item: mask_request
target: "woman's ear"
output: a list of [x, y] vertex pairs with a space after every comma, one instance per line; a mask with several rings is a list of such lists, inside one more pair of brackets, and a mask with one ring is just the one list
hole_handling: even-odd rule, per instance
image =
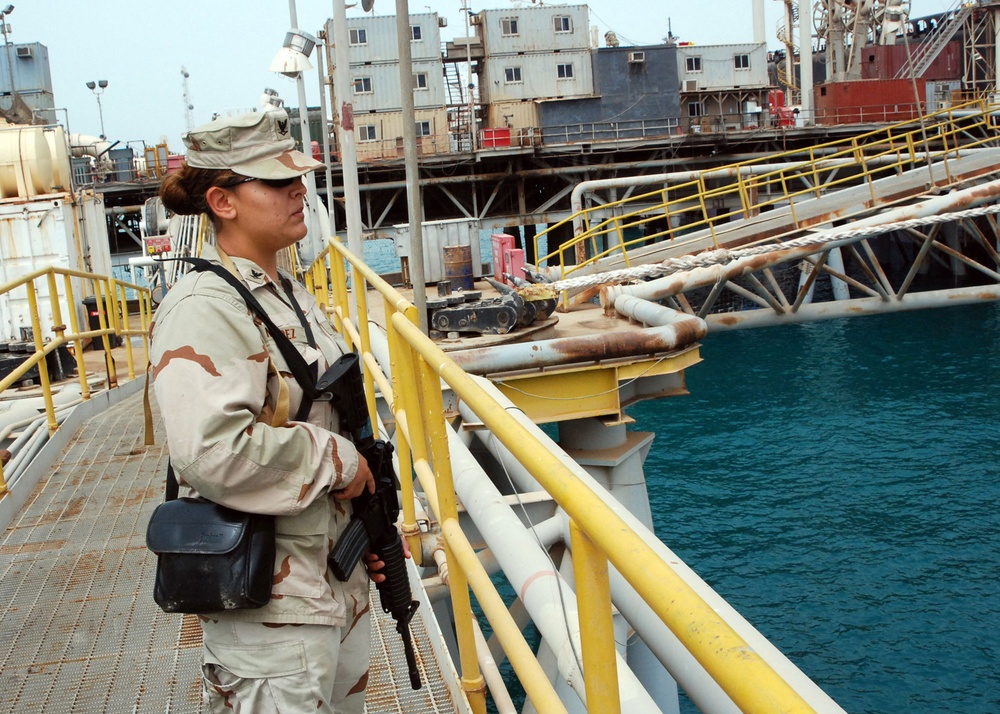
[[233, 219], [236, 215], [236, 207], [232, 201], [233, 193], [218, 186], [212, 186], [206, 191], [205, 198], [207, 205], [211, 211], [216, 217], [224, 219]]

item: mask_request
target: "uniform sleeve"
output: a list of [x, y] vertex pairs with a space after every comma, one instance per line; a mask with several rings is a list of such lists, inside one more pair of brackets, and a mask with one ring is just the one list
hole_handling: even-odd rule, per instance
[[182, 297], [162, 315], [158, 314], [153, 330], [152, 353], [155, 392], [166, 431], [171, 460], [179, 480], [191, 486], [205, 498], [242, 511], [293, 516], [332, 489], [344, 488], [354, 478], [358, 465], [358, 455], [351, 441], [313, 424], [294, 421], [283, 427], [270, 426], [271, 409], [267, 402], [268, 358], [260, 333], [243, 302], [227, 295], [200, 294]]

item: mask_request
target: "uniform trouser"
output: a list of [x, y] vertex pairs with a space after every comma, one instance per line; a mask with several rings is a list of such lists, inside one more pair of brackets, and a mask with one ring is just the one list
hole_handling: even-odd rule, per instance
[[203, 639], [203, 686], [212, 712], [231, 714], [271, 714], [359, 714], [363, 711], [369, 664], [371, 616], [366, 612], [350, 629], [318, 625], [266, 625], [259, 623], [236, 621], [202, 621]]

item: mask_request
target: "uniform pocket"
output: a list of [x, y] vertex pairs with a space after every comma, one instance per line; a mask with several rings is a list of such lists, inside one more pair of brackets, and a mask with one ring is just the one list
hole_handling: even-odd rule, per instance
[[298, 516], [279, 516], [276, 520], [276, 548], [275, 579], [272, 589], [272, 596], [281, 595], [310, 598], [322, 598], [330, 589], [324, 578], [328, 548], [330, 524], [330, 504], [328, 498], [320, 498], [305, 508]]
[[210, 644], [206, 643], [204, 647], [203, 684], [209, 697], [210, 711], [222, 714], [236, 709], [249, 712], [270, 711], [292, 712], [306, 710], [305, 703], [312, 702], [313, 711], [320, 697], [309, 677], [304, 642], [292, 641], [272, 644], [256, 644], [241, 646]]
[[309, 536], [312, 535], [325, 535], [329, 529], [330, 506], [327, 498], [318, 498], [297, 515], [291, 516], [277, 516], [275, 524], [275, 529], [278, 534]]

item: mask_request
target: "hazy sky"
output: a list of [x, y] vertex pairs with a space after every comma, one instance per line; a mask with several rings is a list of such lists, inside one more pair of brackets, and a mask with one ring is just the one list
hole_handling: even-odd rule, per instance
[[[195, 124], [209, 121], [214, 112], [255, 106], [264, 87], [276, 89], [289, 105], [297, 104], [295, 82], [267, 70], [291, 23], [288, 0], [103, 0], [88, 3], [77, 0], [14, 0], [15, 9], [8, 18], [11, 41], [21, 43], [39, 42], [48, 47], [56, 106], [67, 110], [71, 132], [89, 135], [101, 134], [97, 100], [85, 82], [105, 79], [110, 83], [102, 97], [105, 131], [110, 140], [155, 143], [166, 136], [172, 151], [181, 152], [180, 136], [186, 126], [182, 65], [187, 68]], [[657, 44], [667, 35], [668, 24], [681, 40], [705, 44], [753, 41], [751, 0], [591, 0], [591, 23], [597, 26], [601, 37], [608, 29], [614, 30], [623, 44]], [[448, 20], [442, 39], [465, 35], [462, 0], [410, 0], [410, 13], [436, 11]], [[297, 0], [298, 27], [314, 35], [332, 15], [332, 0]], [[775, 35], [783, 4], [777, 0], [765, 0], [766, 36], [769, 48], [780, 47]], [[957, 4], [952, 0], [912, 0], [913, 18], [945, 10]], [[511, 0], [467, 0], [471, 11], [515, 6]], [[316, 71], [306, 73], [307, 99], [314, 106], [320, 100]], [[396, 0], [374, 0], [375, 15], [395, 15]], [[359, 5], [347, 10], [348, 18], [363, 14]], [[66, 114], [59, 112], [59, 120], [64, 123]]]

